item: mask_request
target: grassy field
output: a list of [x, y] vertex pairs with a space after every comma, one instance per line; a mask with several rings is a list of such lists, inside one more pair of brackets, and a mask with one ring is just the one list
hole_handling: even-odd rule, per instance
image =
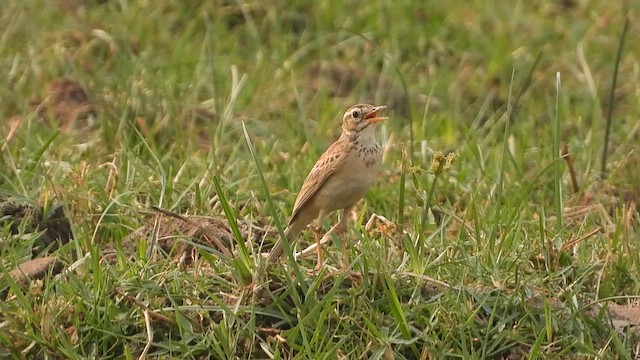
[[[0, 168], [0, 192], [5, 210], [0, 221], [0, 300], [0, 358], [57, 359], [209, 358], [388, 359], [629, 359], [640, 357], [640, 307], [636, 307], [640, 294], [640, 64], [638, 47], [640, 3], [577, 0], [501, 1], [252, 1], [5, 0], [0, 15]], [[300, 185], [318, 157], [338, 137], [343, 110], [360, 102], [388, 105], [390, 120], [379, 127], [378, 137], [385, 146], [384, 174], [357, 209], [346, 240], [352, 262], [348, 271], [342, 269], [339, 243], [326, 247], [326, 269], [314, 273], [315, 257], [266, 265], [259, 254], [268, 251], [286, 222]], [[57, 267], [42, 279], [26, 283], [8, 275], [19, 263], [54, 255]], [[47, 219], [54, 213], [69, 220], [72, 242], [42, 243]], [[616, 60], [626, 18], [630, 21], [622, 55]], [[298, 251], [314, 242], [309, 231], [299, 238]], [[19, 218], [7, 213], [7, 203], [29, 214]], [[364, 226], [374, 213], [387, 219]], [[207, 242], [215, 237], [226, 243], [221, 248]], [[185, 220], [167, 215], [167, 211], [190, 217]], [[619, 76], [611, 93], [616, 64]]]

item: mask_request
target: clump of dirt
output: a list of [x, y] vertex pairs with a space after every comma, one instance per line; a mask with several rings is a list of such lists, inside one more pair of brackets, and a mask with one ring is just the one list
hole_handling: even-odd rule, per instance
[[32, 256], [36, 256], [46, 251], [50, 252], [56, 250], [59, 246], [68, 243], [73, 237], [69, 220], [65, 215], [63, 206], [59, 205], [55, 205], [45, 214], [42, 206], [19, 202], [11, 198], [0, 196], [0, 226], [9, 226], [9, 230], [11, 234], [19, 234], [21, 225], [23, 225], [26, 232], [31, 233], [42, 231], [42, 233], [35, 241], [32, 248]]
[[[56, 257], [50, 256], [46, 257], [33, 259], [20, 264], [8, 273], [8, 276], [18, 285], [25, 288], [31, 281], [45, 278], [48, 274], [57, 274], [61, 272], [63, 268], [63, 262]], [[0, 299], [6, 300], [9, 292], [9, 287], [0, 288]]]
[[97, 115], [96, 108], [91, 102], [87, 93], [81, 85], [75, 81], [68, 78], [59, 78], [50, 83], [48, 87], [48, 95], [43, 101], [32, 101], [31, 104], [36, 110], [39, 116], [46, 121], [57, 126], [61, 131], [65, 132], [74, 129], [82, 129], [92, 125], [93, 120]]
[[562, 148], [562, 156], [565, 161], [570, 178], [574, 195], [568, 202], [573, 205], [600, 205], [613, 216], [617, 208], [623, 206], [629, 209], [634, 209], [640, 212], [640, 184], [637, 180], [640, 176], [640, 148], [633, 146], [624, 152], [628, 154], [623, 160], [611, 162], [607, 167], [609, 169], [608, 179], [603, 179], [592, 181], [586, 186], [581, 187], [577, 174], [581, 173], [580, 169], [577, 169], [570, 152], [568, 145], [564, 144]]
[[[31, 280], [44, 278], [49, 273], [58, 274], [62, 269], [64, 264], [55, 257], [46, 256], [41, 258], [35, 258], [44, 253], [51, 253], [60, 246], [69, 242], [73, 237], [69, 220], [64, 213], [64, 209], [61, 205], [53, 206], [49, 211], [45, 212], [42, 206], [19, 202], [9, 197], [0, 196], [0, 227], [8, 227], [10, 234], [18, 234], [22, 231], [28, 233], [40, 233], [34, 241], [32, 248], [32, 259], [19, 265], [7, 274], [18, 284], [25, 285]], [[6, 299], [8, 288], [0, 290], [0, 299]]]
[[603, 181], [599, 181], [594, 183], [585, 190], [580, 199], [583, 204], [601, 204], [612, 213], [619, 207], [624, 205], [638, 208], [640, 205], [640, 193], [638, 193], [638, 189], [633, 189], [629, 186], [616, 186], [610, 183]]
[[[216, 249], [228, 257], [233, 257], [233, 245], [235, 238], [227, 220], [223, 219], [201, 216], [187, 216], [173, 213], [156, 208], [160, 214], [158, 218], [150, 221], [121, 240], [121, 249], [125, 255], [132, 255], [135, 251], [137, 244], [143, 241], [150, 241], [155, 237], [157, 246], [165, 252], [179, 258], [190, 258], [190, 254], [194, 247], [192, 243], [179, 240], [189, 238], [193, 243]], [[273, 227], [261, 226], [238, 220], [237, 224], [241, 235], [249, 247], [267, 236], [276, 237], [278, 232]], [[106, 244], [103, 254], [107, 261], [115, 260], [116, 243]]]
[[21, 264], [9, 272], [9, 276], [14, 279], [15, 282], [19, 284], [25, 284], [31, 280], [44, 278], [49, 272], [57, 273], [62, 272], [63, 264], [57, 257], [44, 257], [31, 260]]

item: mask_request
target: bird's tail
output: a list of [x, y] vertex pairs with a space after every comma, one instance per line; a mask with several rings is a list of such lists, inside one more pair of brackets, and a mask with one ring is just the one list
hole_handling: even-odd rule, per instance
[[[283, 238], [279, 238], [273, 247], [267, 257], [267, 262], [274, 262], [278, 260], [282, 256], [283, 252]], [[291, 227], [287, 227], [284, 231], [285, 236], [290, 245], [292, 245], [292, 241], [296, 234]]]

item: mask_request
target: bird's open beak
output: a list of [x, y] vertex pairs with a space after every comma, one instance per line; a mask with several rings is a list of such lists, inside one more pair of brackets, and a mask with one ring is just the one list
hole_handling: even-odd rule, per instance
[[368, 113], [365, 117], [366, 120], [371, 124], [376, 123], [387, 120], [389, 118], [387, 117], [378, 117], [377, 114], [381, 111], [387, 108], [387, 106], [383, 105], [375, 107], [374, 107], [371, 112]]

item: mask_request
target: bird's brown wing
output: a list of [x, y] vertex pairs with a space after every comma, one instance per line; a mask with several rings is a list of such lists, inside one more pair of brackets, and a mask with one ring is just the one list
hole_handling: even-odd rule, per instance
[[344, 163], [344, 159], [348, 154], [347, 149], [348, 143], [341, 138], [329, 147], [318, 160], [307, 176], [296, 199], [290, 219], [289, 223], [293, 222], [299, 211], [307, 204], [330, 177], [334, 175]]

